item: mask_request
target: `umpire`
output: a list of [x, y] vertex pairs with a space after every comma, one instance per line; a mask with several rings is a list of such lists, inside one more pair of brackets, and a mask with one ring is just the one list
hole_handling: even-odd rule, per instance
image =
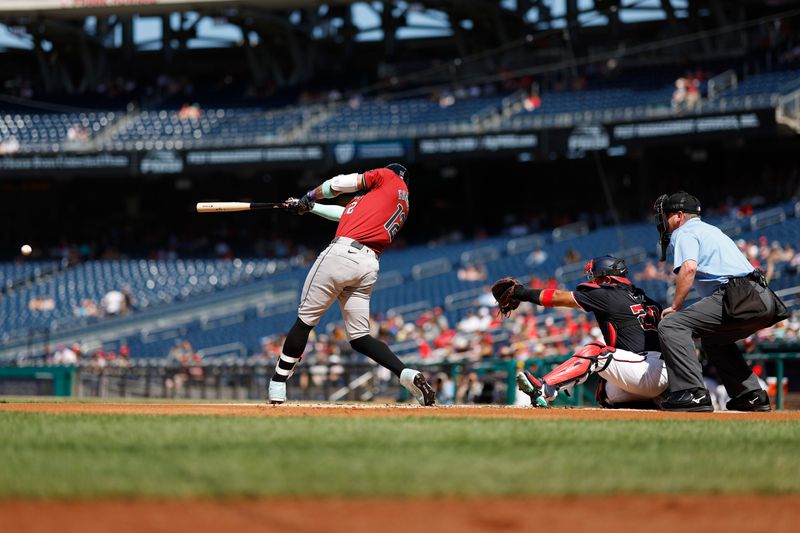
[[[674, 249], [674, 271], [677, 275], [674, 298], [671, 306], [664, 309], [658, 331], [669, 380], [669, 396], [661, 405], [662, 409], [672, 411], [714, 411], [710, 396], [704, 385], [700, 362], [697, 358], [693, 336], [701, 338], [701, 347], [716, 369], [731, 399], [727, 404], [728, 410], [749, 411], [770, 411], [770, 400], [745, 361], [735, 342], [786, 318], [786, 309], [770, 289], [760, 271], [754, 269], [732, 240], [716, 227], [700, 220], [701, 205], [696, 197], [683, 191], [659, 197], [654, 206], [658, 228], [661, 235], [663, 261], [668, 245]], [[684, 302], [692, 285], [703, 299], [684, 309]]]

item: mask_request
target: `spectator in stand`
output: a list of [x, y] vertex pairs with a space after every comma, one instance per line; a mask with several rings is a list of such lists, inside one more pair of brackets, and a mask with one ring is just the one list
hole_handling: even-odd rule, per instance
[[579, 262], [581, 257], [579, 252], [573, 248], [569, 248], [565, 254], [562, 260], [562, 264], [567, 265], [573, 264]]
[[175, 397], [182, 390], [184, 385], [189, 379], [192, 374], [191, 368], [197, 360], [191, 341], [185, 340], [177, 342], [170, 350], [168, 354], [170, 374], [165, 380], [165, 387], [170, 396]]
[[649, 280], [653, 280], [668, 281], [672, 279], [671, 276], [660, 270], [653, 261], [648, 260], [640, 272], [635, 275], [635, 279], [642, 281]]
[[699, 103], [700, 98], [699, 85], [699, 81], [691, 76], [686, 79], [686, 93], [685, 102], [687, 111], [693, 111]]
[[434, 385], [437, 392], [437, 400], [440, 404], [447, 405], [453, 404], [455, 397], [455, 384], [451, 377], [444, 372], [439, 372], [434, 378]]
[[120, 290], [113, 289], [105, 294], [101, 301], [101, 306], [105, 316], [116, 316], [121, 315], [127, 312], [125, 305], [126, 301], [125, 295]]
[[458, 270], [457, 274], [459, 281], [482, 281], [486, 279], [487, 275], [485, 267], [481, 264], [470, 264]]
[[136, 306], [136, 299], [130, 286], [124, 286], [122, 291], [124, 298], [124, 312], [126, 313], [130, 312], [134, 310]]
[[20, 143], [14, 136], [0, 139], [0, 155], [14, 154], [19, 151], [20, 147]]
[[97, 306], [93, 300], [86, 298], [88, 299], [83, 299], [80, 306], [74, 308], [74, 316], [81, 318], [94, 318], [99, 317], [100, 313]]
[[456, 403], [474, 403], [481, 393], [483, 386], [478, 377], [476, 372], [473, 371], [466, 374], [459, 375], [459, 384], [456, 393]]
[[52, 358], [52, 363], [55, 365], [75, 365], [78, 361], [78, 355], [69, 347], [63, 344], [59, 344]]
[[195, 104], [184, 103], [178, 113], [178, 118], [181, 120], [195, 120], [201, 118], [202, 112], [199, 105], [195, 103]]
[[75, 142], [84, 142], [88, 140], [89, 134], [88, 130], [84, 127], [79, 125], [73, 125], [68, 128], [67, 133], [67, 140]]
[[685, 78], [681, 77], [675, 81], [675, 89], [673, 92], [671, 100], [671, 105], [673, 113], [678, 114], [682, 113], [686, 109], [687, 89], [687, 82]]
[[528, 256], [526, 259], [526, 264], [530, 266], [537, 266], [543, 264], [547, 260], [548, 256], [547, 252], [540, 247], [536, 247]]
[[55, 301], [52, 297], [48, 296], [35, 296], [29, 300], [28, 307], [30, 311], [41, 312], [49, 312], [55, 310]]

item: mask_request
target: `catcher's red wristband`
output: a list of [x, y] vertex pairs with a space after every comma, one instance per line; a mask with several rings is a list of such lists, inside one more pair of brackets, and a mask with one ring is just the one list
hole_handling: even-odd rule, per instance
[[546, 289], [542, 291], [540, 297], [541, 305], [545, 307], [553, 307], [553, 301], [555, 290], [553, 289]]

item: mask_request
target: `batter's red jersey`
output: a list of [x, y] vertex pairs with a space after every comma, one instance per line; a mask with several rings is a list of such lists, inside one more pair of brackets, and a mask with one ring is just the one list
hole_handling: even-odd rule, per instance
[[364, 176], [366, 192], [356, 197], [347, 205], [337, 228], [336, 237], [348, 237], [369, 247], [379, 254], [390, 244], [404, 224], [409, 212], [408, 189], [403, 179], [389, 169], [382, 168], [364, 172]]

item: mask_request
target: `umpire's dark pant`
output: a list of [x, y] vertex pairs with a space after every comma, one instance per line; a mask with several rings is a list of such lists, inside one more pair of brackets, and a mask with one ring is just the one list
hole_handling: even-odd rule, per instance
[[703, 350], [718, 372], [721, 380], [731, 398], [735, 398], [745, 392], [761, 389], [758, 380], [744, 359], [735, 342], [748, 336], [762, 328], [772, 324], [775, 303], [770, 292], [765, 288], [751, 281], [766, 307], [764, 315], [745, 321], [724, 320], [722, 314], [725, 287], [721, 286], [717, 291], [685, 309], [668, 315], [659, 324], [658, 331], [664, 360], [667, 368], [670, 392], [696, 388], [704, 388], [701, 365], [697, 357], [693, 337], [700, 337]]

